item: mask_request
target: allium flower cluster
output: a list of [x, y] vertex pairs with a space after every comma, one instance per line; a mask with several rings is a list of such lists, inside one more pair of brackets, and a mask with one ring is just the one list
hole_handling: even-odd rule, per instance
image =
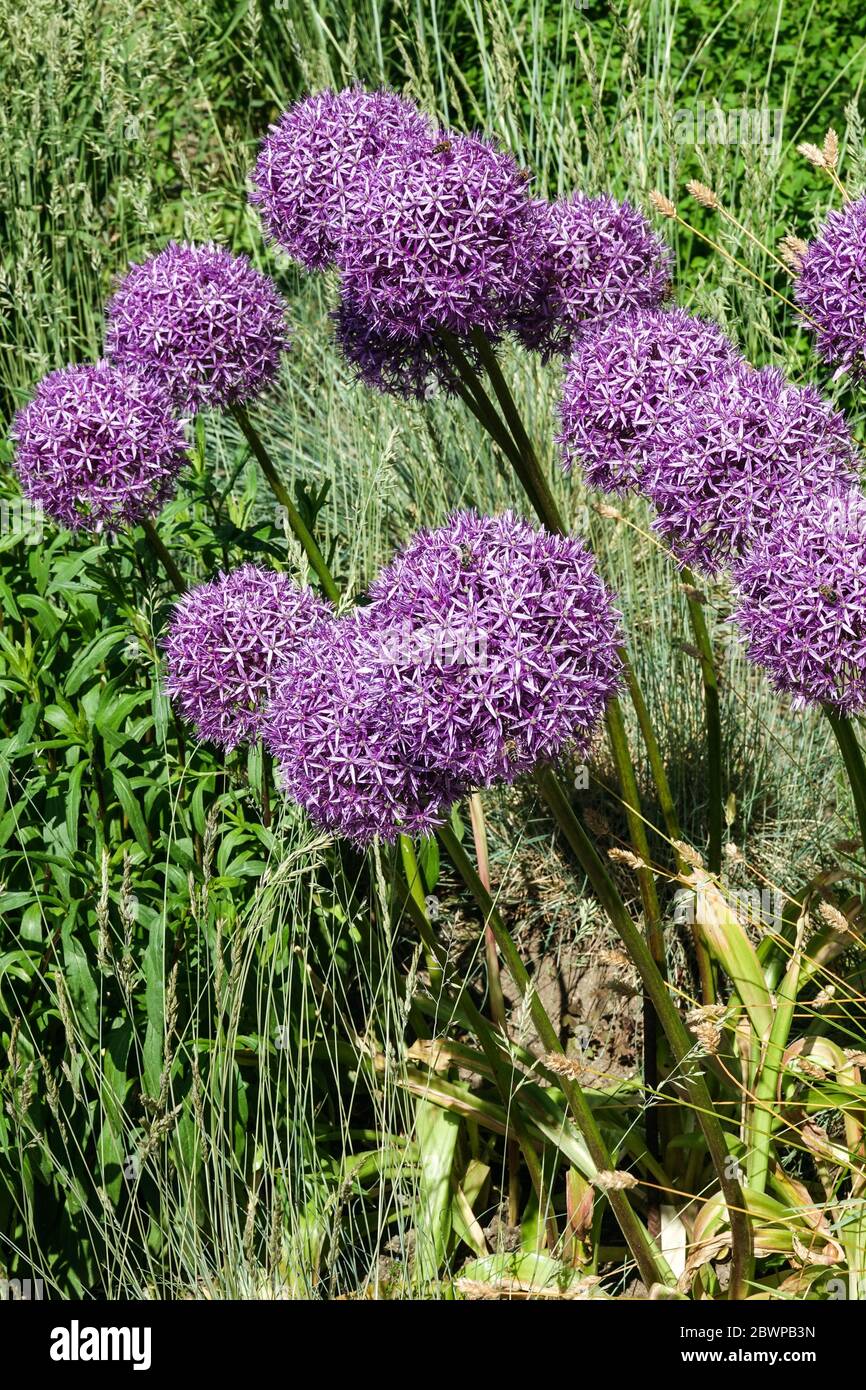
[[646, 468], [643, 487], [658, 511], [655, 525], [671, 545], [681, 562], [714, 572], [742, 554], [785, 515], [794, 513], [816, 493], [836, 494], [847, 489], [857, 476], [857, 451], [843, 418], [811, 388], [792, 387], [777, 369], [755, 370], [743, 364], [698, 394], [683, 399], [659, 417], [651, 465]]
[[426, 136], [431, 130], [430, 123], [412, 103], [388, 91], [367, 92], [359, 86], [339, 92], [325, 91], [294, 104], [271, 130], [262, 147], [253, 175], [252, 202], [258, 205], [267, 235], [308, 270], [319, 270], [331, 264], [348, 226], [364, 212], [358, 197], [358, 174], [395, 142]]
[[392, 708], [403, 738], [424, 758], [467, 786], [512, 779], [572, 741], [583, 746], [617, 687], [620, 670], [620, 619], [582, 543], [537, 530], [510, 513], [491, 518], [463, 511], [440, 529], [420, 532], [371, 586], [369, 616], [383, 634], [381, 657], [387, 671]]
[[460, 789], [447, 772], [432, 765], [402, 731], [394, 709], [394, 679], [379, 657], [378, 635], [371, 631], [368, 610], [362, 608], [323, 630], [287, 670], [269, 708], [264, 734], [279, 766], [282, 788], [323, 827], [363, 845], [377, 836], [392, 842], [400, 832], [412, 835], [428, 834], [443, 822]]
[[143, 370], [162, 383], [179, 409], [222, 408], [250, 401], [276, 380], [282, 353], [288, 346], [285, 305], [274, 283], [245, 258], [212, 244], [198, 245], [170, 243], [163, 251], [129, 270], [107, 308], [106, 352], [114, 362]]
[[716, 383], [721, 384], [739, 358], [735, 349], [719, 328], [678, 308], [628, 312], [585, 332], [566, 370], [560, 409], [562, 426], [559, 437], [565, 469], [579, 465], [591, 486], [611, 491], [638, 487], [656, 448], [660, 413]]
[[166, 687], [184, 718], [195, 725], [199, 736], [230, 749], [261, 734], [264, 710], [285, 667], [332, 618], [332, 610], [310, 590], [299, 588], [285, 575], [248, 564], [188, 592], [176, 605], [165, 644], [168, 671]]
[[823, 358], [843, 370], [850, 369], [862, 380], [866, 375], [866, 196], [838, 210], [831, 212], [816, 238], [808, 247], [794, 289], [795, 299], [808, 316], [807, 327], [816, 333], [817, 349]]
[[774, 527], [734, 570], [739, 600], [734, 618], [748, 645], [749, 657], [764, 666], [775, 689], [793, 696], [795, 705], [824, 704], [845, 715], [866, 709], [866, 503], [858, 492], [839, 498], [818, 498]]
[[[373, 327], [366, 314], [344, 299], [334, 316], [336, 341], [359, 380], [369, 387], [408, 400], [424, 401], [440, 391], [451, 393], [455, 387], [455, 370], [441, 343], [430, 333], [413, 338], [391, 336]], [[464, 345], [465, 354], [474, 361], [475, 355], [470, 345]]]
[[603, 323], [626, 311], [657, 308], [670, 290], [672, 267], [671, 251], [638, 210], [607, 195], [593, 197], [577, 192], [552, 204], [536, 202], [538, 284], [531, 301], [510, 315], [509, 325], [526, 348], [540, 350], [544, 356], [568, 351], [586, 325]]
[[443, 329], [461, 337], [475, 328], [495, 337], [502, 329], [506, 315], [528, 301], [535, 289], [537, 211], [528, 194], [527, 176], [510, 156], [478, 136], [462, 134], [404, 141], [367, 168], [363, 182], [363, 213], [348, 227], [339, 256], [344, 299], [366, 318], [372, 330], [393, 337], [417, 340]]
[[26, 496], [62, 525], [71, 529], [116, 530], [155, 514], [173, 492], [177, 476], [187, 459], [185, 435], [161, 387], [140, 375], [101, 362], [53, 371], [39, 383], [33, 400], [17, 414], [10, 433], [16, 448], [15, 466]]

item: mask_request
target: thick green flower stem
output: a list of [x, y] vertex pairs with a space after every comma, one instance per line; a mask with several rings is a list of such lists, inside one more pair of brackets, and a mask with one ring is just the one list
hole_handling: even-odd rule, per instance
[[141, 525], [150, 547], [164, 568], [169, 579], [178, 594], [184, 594], [188, 587], [176, 563], [160, 537], [151, 519], [146, 517], [142, 520]]
[[620, 653], [623, 660], [624, 676], [629, 695], [638, 723], [649, 760], [651, 772], [668, 838], [672, 841], [681, 841], [683, 836], [663, 762], [646, 703], [632, 665], [624, 651]]
[[847, 717], [838, 714], [825, 705], [824, 712], [837, 741], [843, 760], [851, 789], [863, 847], [866, 852], [866, 768], [858, 739], [852, 723]]
[[[446, 825], [438, 831], [439, 837], [452, 862], [492, 928], [507, 969], [522, 998], [528, 1001], [533, 1024], [544, 1047], [551, 1053], [564, 1055], [562, 1044], [506, 927], [481, 879], [450, 826]], [[634, 1211], [624, 1191], [612, 1188], [605, 1192], [647, 1288], [656, 1283], [670, 1284], [674, 1282], [666, 1263], [655, 1249], [648, 1232]], [[563, 1076], [560, 1081], [562, 1091], [598, 1172], [614, 1172], [614, 1164], [582, 1089], [576, 1080]]]
[[[467, 989], [463, 986], [457, 998], [448, 1003], [475, 1034], [491, 1069], [519, 1149], [523, 1155], [538, 1202], [538, 1210], [544, 1213], [550, 1202], [545, 1190], [542, 1164], [533, 1142], [524, 1129], [518, 1106], [514, 1104], [514, 1069], [503, 1057], [502, 1044], [508, 1041], [503, 1031], [500, 1037], [471, 999]], [[417, 887], [422, 881], [412, 841], [407, 836], [400, 836], [400, 851], [404, 874], [410, 890], [407, 905], [419, 932], [431, 972], [431, 981], [440, 993], [444, 993], [447, 954], [437, 939], [429, 918], [424, 894]], [[546, 1223], [549, 1249], [554, 1252], [559, 1238], [555, 1218], [551, 1212]], [[507, 1135], [506, 1144], [514, 1142]]]
[[[623, 799], [631, 840], [643, 864], [637, 871], [643, 910], [647, 943], [654, 962], [662, 979], [666, 978], [666, 954], [661, 912], [654, 876], [650, 864], [650, 855], [645, 826], [639, 810], [639, 793], [628, 749], [626, 733], [621, 708], [618, 702], [611, 702], [605, 716], [609, 740], [620, 774]], [[648, 993], [644, 988], [643, 1001], [644, 1048], [644, 1078], [649, 1094], [654, 1095], [658, 1092], [660, 1071], [663, 1067], [655, 1011]], [[647, 1146], [653, 1157], [660, 1157], [658, 1109], [651, 1105], [647, 1111], [646, 1124]]]
[[[721, 870], [723, 810], [721, 720], [718, 681], [713, 650], [701, 600], [689, 593], [687, 588], [686, 594], [690, 621], [700, 659], [703, 684], [708, 763], [708, 868], [711, 873], [716, 874]], [[689, 588], [696, 590], [695, 578], [690, 571], [684, 570], [684, 581]]]
[[[494, 1022], [505, 1034], [506, 1030], [506, 1013], [500, 975], [498, 951], [491, 927], [487, 924], [485, 931], [485, 947], [491, 1015]], [[490, 891], [489, 866], [485, 817], [480, 793], [476, 791], [469, 796], [469, 810], [479, 875], [486, 889]]]
[[750, 1190], [762, 1194], [766, 1188], [770, 1165], [772, 1132], [779, 1121], [775, 1104], [781, 1069], [796, 1006], [801, 963], [803, 930], [806, 920], [800, 919], [790, 961], [777, 992], [772, 1025], [754, 1085], [754, 1098], [750, 1109], [747, 1136], [747, 1182]]
[[547, 804], [635, 965], [652, 1000], [678, 1066], [703, 1135], [722, 1195], [727, 1206], [731, 1230], [732, 1260], [729, 1296], [733, 1299], [745, 1298], [753, 1270], [752, 1232], [739, 1182], [729, 1174], [728, 1151], [724, 1135], [703, 1076], [696, 1068], [692, 1056], [692, 1042], [641, 933], [633, 922], [608, 871], [598, 856], [552, 771], [545, 768], [538, 776], [538, 784]]
[[[625, 660], [624, 673], [631, 700], [643, 738], [650, 764], [650, 770], [657, 793], [668, 838], [675, 845], [683, 839], [682, 833], [659, 750], [641, 690], [631, 665]], [[715, 983], [712, 961], [698, 925], [694, 924], [692, 928], [693, 947], [699, 975], [703, 1005], [712, 1005], [715, 1000]], [[683, 871], [687, 867], [679, 851], [675, 850], [679, 870]]]
[[606, 711], [605, 720], [609, 741], [620, 776], [623, 800], [631, 841], [644, 865], [637, 871], [645, 920], [647, 941], [653, 958], [662, 977], [666, 976], [665, 946], [660, 907], [653, 873], [650, 864], [650, 853], [645, 824], [639, 810], [639, 792], [628, 749], [626, 732], [621, 707], [618, 701], [611, 701]]
[[521, 416], [501, 369], [495, 350], [484, 334], [474, 330], [472, 337], [521, 460], [521, 480], [529, 497], [545, 524], [555, 533], [567, 534], [565, 524], [535, 451], [524, 426]]
[[[498, 950], [492, 929], [488, 921], [484, 928], [484, 939], [490, 1014], [495, 1025], [507, 1038], [507, 1017], [501, 979]], [[479, 875], [486, 889], [490, 893], [489, 857], [485, 817], [481, 794], [477, 791], [470, 794], [468, 799], [470, 819], [475, 847]], [[508, 1176], [509, 1224], [514, 1227], [519, 1224], [520, 1207], [519, 1172], [518, 1155], [513, 1141], [506, 1141], [506, 1157]]]
[[[471, 397], [481, 403], [475, 413], [483, 425], [490, 418], [497, 423], [488, 431], [506, 452], [521, 483], [543, 524], [554, 534], [567, 535], [567, 527], [548, 484], [492, 345], [484, 334], [475, 331], [472, 339], [492, 386], [510, 434], [512, 446], [506, 449], [499, 439], [502, 428], [501, 419], [456, 340], [447, 335], [446, 345]], [[608, 732], [627, 815], [631, 841], [636, 854], [648, 865], [650, 854], [644, 819], [641, 814], [638, 788], [620, 706], [615, 700], [609, 705]], [[625, 652], [620, 653], [628, 678], [628, 684], [663, 806], [673, 809], [673, 803], [660, 752], [638, 682]], [[665, 959], [661, 915], [653, 876], [647, 867], [639, 875], [648, 938], [653, 954], [663, 973]], [[654, 1087], [658, 1080], [656, 1031], [651, 1006], [644, 1000], [645, 1046], [645, 1069], [647, 1084]], [[647, 1138], [654, 1156], [658, 1156], [657, 1116], [652, 1113]]]
[[564, 534], [563, 523], [553, 498], [545, 484], [541, 490], [534, 486], [532, 478], [525, 468], [522, 454], [461, 348], [458, 340], [446, 332], [439, 333], [455, 367], [454, 386], [460, 398], [490, 436], [510, 464], [528, 497], [540, 521], [552, 532]]
[[[466, 389], [462, 397], [509, 459], [540, 520], [553, 534], [568, 535], [567, 526], [544, 476], [492, 347], [484, 335], [478, 335], [476, 344], [504, 414], [516, 433], [512, 436], [504, 429], [502, 420], [456, 340], [443, 333], [443, 338]], [[637, 679], [626, 652], [622, 650], [620, 654], [631, 699], [634, 706], [670, 839], [681, 839], [673, 801], [659, 746]], [[624, 750], [630, 767], [624, 778], [638, 790], [626, 742], [615, 756], [621, 779], [624, 770], [619, 760]], [[635, 850], [641, 857], [649, 858], [636, 843]], [[503, 430], [508, 442], [502, 443]], [[632, 803], [636, 810], [639, 804], [634, 799]]]
[[[718, 872], [721, 865], [722, 814], [721, 740], [718, 685], [712, 649], [702, 606], [697, 599], [688, 596], [689, 616], [700, 657], [704, 688], [708, 754], [709, 830], [708, 864], [711, 872]], [[551, 528], [565, 534], [565, 527], [498, 361], [495, 350], [483, 334], [475, 332], [473, 340], [522, 459], [523, 476], [530, 481], [528, 489], [538, 511], [548, 514], [555, 523]], [[673, 804], [656, 741], [650, 724], [646, 707], [638, 690], [638, 719], [655, 777], [661, 772], [659, 795], [664, 811], [671, 812]], [[637, 682], [633, 670], [629, 667], [629, 690], [633, 697]], [[686, 580], [695, 589], [693, 578], [687, 573]]]
[[[426, 900], [421, 872], [411, 838], [401, 833], [399, 837], [400, 855], [409, 892], [412, 901], [425, 922], [429, 924]], [[431, 986], [437, 991], [441, 990], [444, 978], [435, 951], [431, 951], [429, 944], [422, 933], [422, 938], [430, 976]]]
[[258, 433], [250, 421], [245, 409], [239, 405], [234, 405], [232, 412], [277, 501], [285, 510], [290, 527], [303, 548], [327, 598], [334, 603], [338, 602], [340, 594], [326, 562], [317, 544], [296, 507], [288, 490], [282, 481]]

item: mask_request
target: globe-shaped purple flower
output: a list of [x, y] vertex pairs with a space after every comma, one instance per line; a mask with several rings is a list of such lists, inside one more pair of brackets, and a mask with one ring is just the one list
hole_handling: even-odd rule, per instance
[[251, 201], [259, 207], [267, 236], [310, 271], [330, 265], [348, 223], [360, 215], [355, 182], [360, 171], [392, 145], [431, 133], [430, 123], [412, 103], [389, 91], [366, 91], [359, 86], [338, 92], [325, 91], [294, 104], [271, 129], [262, 147], [252, 177]]
[[582, 468], [590, 485], [608, 491], [637, 487], [656, 446], [659, 412], [716, 383], [722, 383], [740, 356], [718, 327], [678, 308], [630, 312], [603, 322], [583, 335], [566, 370], [560, 409], [562, 430], [558, 438], [566, 470], [576, 464]]
[[344, 299], [366, 318], [372, 331], [415, 341], [443, 329], [462, 337], [477, 328], [494, 337], [501, 331], [506, 314], [523, 304], [535, 290], [537, 213], [527, 190], [527, 176], [512, 158], [487, 141], [473, 135], [446, 135], [440, 140], [416, 139], [390, 150], [368, 169], [363, 181], [363, 211], [348, 228], [339, 254]]
[[792, 696], [796, 706], [824, 704], [842, 715], [866, 709], [866, 504], [861, 494], [853, 492], [839, 498], [818, 498], [771, 529], [734, 570], [739, 602], [733, 617], [747, 643], [748, 657], [763, 666], [776, 690]]
[[163, 251], [129, 270], [107, 307], [106, 351], [114, 362], [145, 371], [166, 388], [179, 409], [223, 408], [250, 401], [276, 380], [282, 354], [288, 345], [285, 305], [274, 283], [244, 257], [212, 244], [198, 245], [170, 243]]
[[452, 778], [420, 755], [395, 718], [394, 680], [379, 653], [379, 635], [371, 630], [367, 609], [360, 609], [320, 632], [285, 672], [269, 708], [264, 734], [279, 766], [281, 786], [322, 827], [364, 845], [377, 836], [392, 842], [400, 833], [426, 835], [445, 820], [449, 806], [462, 791]]
[[264, 711], [280, 675], [296, 653], [306, 650], [318, 630], [332, 621], [332, 611], [312, 590], [299, 588], [285, 575], [248, 564], [188, 592], [176, 605], [164, 645], [167, 661], [166, 689], [184, 718], [195, 725], [199, 736], [230, 749], [261, 734]]
[[605, 194], [591, 197], [579, 191], [552, 204], [536, 202], [538, 282], [533, 299], [510, 316], [508, 324], [525, 347], [540, 351], [544, 357], [569, 351], [577, 337], [588, 325], [607, 321], [628, 310], [657, 308], [671, 288], [672, 260], [670, 249], [638, 210]]
[[844, 491], [857, 477], [858, 454], [843, 417], [810, 388], [792, 387], [777, 369], [755, 370], [742, 364], [698, 394], [685, 397], [659, 414], [652, 459], [645, 468], [642, 486], [659, 513], [655, 524], [682, 563], [716, 571], [742, 554], [786, 514], [794, 513], [816, 494]]
[[572, 742], [583, 747], [617, 687], [621, 665], [618, 650], [621, 639], [619, 617], [586, 549], [579, 541], [537, 530], [509, 512], [494, 518], [463, 511], [440, 529], [419, 533], [371, 586], [369, 616], [382, 632], [382, 657], [387, 669], [394, 715], [405, 739], [423, 757], [468, 786], [513, 779]]
[[817, 351], [827, 362], [852, 371], [861, 381], [866, 375], [866, 196], [838, 210], [830, 213], [816, 238], [810, 244], [803, 258], [801, 270], [794, 287], [794, 297], [808, 316], [807, 327], [816, 334]]
[[39, 383], [32, 401], [17, 414], [10, 434], [16, 446], [15, 466], [25, 495], [59, 523], [71, 529], [117, 530], [155, 515], [173, 492], [178, 473], [187, 460], [187, 444], [182, 426], [173, 415], [168, 397], [156, 383], [132, 372], [101, 362], [93, 365], [72, 366], [52, 372]]
[[[393, 338], [372, 327], [366, 315], [343, 300], [334, 316], [336, 341], [361, 382], [378, 391], [411, 401], [425, 401], [438, 392], [452, 393], [455, 386], [455, 371], [442, 345], [432, 333], [416, 338]], [[470, 348], [468, 356], [475, 357]]]

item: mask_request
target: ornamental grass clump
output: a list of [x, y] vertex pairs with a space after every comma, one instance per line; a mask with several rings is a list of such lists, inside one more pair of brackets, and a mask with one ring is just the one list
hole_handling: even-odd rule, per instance
[[509, 314], [509, 326], [523, 346], [541, 352], [544, 357], [569, 352], [587, 326], [607, 322], [626, 311], [657, 308], [671, 289], [672, 252], [638, 210], [605, 194], [591, 197], [579, 191], [553, 203], [535, 202], [537, 218], [533, 250], [536, 258], [536, 290], [530, 302]]
[[432, 134], [432, 125], [413, 103], [387, 90], [369, 91], [357, 86], [336, 93], [327, 90], [295, 103], [268, 132], [253, 171], [251, 201], [259, 209], [267, 237], [308, 270], [321, 270], [332, 264], [347, 228], [363, 213], [360, 178], [367, 166], [395, 144]]
[[658, 513], [654, 523], [680, 562], [714, 574], [739, 557], [785, 517], [796, 513], [817, 493], [830, 495], [846, 491], [857, 479], [859, 455], [844, 418], [811, 387], [794, 387], [774, 368], [753, 369], [744, 363], [699, 393], [671, 404], [658, 418], [651, 458], [644, 470], [643, 488]]
[[639, 487], [656, 447], [660, 411], [681, 403], [684, 409], [694, 395], [715, 383], [723, 384], [734, 365], [743, 359], [718, 327], [678, 308], [646, 309], [624, 313], [586, 331], [566, 368], [560, 407], [561, 431], [558, 437], [565, 469], [580, 467], [591, 486], [610, 492]]
[[15, 447], [15, 466], [25, 495], [60, 524], [72, 530], [116, 531], [153, 517], [173, 493], [179, 472], [187, 460], [187, 443], [183, 427], [175, 417], [164, 389], [157, 383], [139, 373], [101, 361], [95, 364], [72, 366], [52, 372], [39, 383], [32, 401], [17, 414], [10, 433]]
[[419, 533], [371, 585], [368, 615], [383, 635], [382, 660], [390, 682], [392, 710], [405, 740], [418, 754], [470, 787], [513, 780], [571, 744], [583, 749], [620, 680], [620, 618], [582, 542], [536, 529], [510, 513], [488, 518], [468, 510], [457, 514], [443, 527]]
[[866, 503], [858, 490], [842, 497], [817, 497], [808, 506], [793, 511], [766, 533], [734, 570], [737, 599], [734, 620], [747, 645], [748, 656], [763, 667], [776, 690], [791, 697], [795, 707], [822, 705], [841, 715], [860, 713], [866, 706]]
[[401, 835], [427, 835], [444, 822], [451, 805], [464, 790], [445, 769], [438, 767], [403, 729], [397, 716], [395, 679], [380, 654], [380, 634], [371, 629], [369, 609], [358, 609], [334, 624], [321, 628], [285, 671], [268, 709], [264, 729], [266, 741], [278, 765], [282, 789], [322, 827], [363, 846], [378, 837], [389, 843]]
[[309, 589], [300, 589], [288, 576], [249, 563], [187, 593], [175, 606], [164, 646], [167, 663], [166, 689], [183, 717], [195, 726], [198, 736], [230, 750], [261, 735], [264, 710], [286, 665], [333, 619], [333, 610]]
[[794, 287], [794, 298], [806, 315], [806, 325], [815, 335], [817, 351], [824, 360], [841, 371], [850, 370], [861, 382], [866, 376], [866, 196], [838, 210], [831, 212], [817, 235], [798, 259], [798, 273]]
[[106, 352], [113, 362], [145, 372], [161, 384], [180, 410], [223, 409], [248, 403], [276, 381], [283, 353], [289, 345], [285, 305], [273, 281], [246, 258], [213, 244], [198, 245], [171, 243], [160, 252], [126, 272], [107, 308]]

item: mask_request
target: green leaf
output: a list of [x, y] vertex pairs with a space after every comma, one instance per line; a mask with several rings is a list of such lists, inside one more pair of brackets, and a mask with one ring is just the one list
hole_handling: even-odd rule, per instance
[[66, 809], [65, 822], [70, 845], [73, 850], [78, 849], [78, 837], [81, 801], [81, 783], [88, 764], [82, 758], [72, 769], [66, 785]]
[[148, 944], [142, 960], [142, 966], [145, 982], [145, 1002], [147, 1018], [147, 1027], [143, 1052], [145, 1089], [150, 1096], [158, 1095], [163, 1061], [164, 1044], [165, 1002], [164, 977], [164, 952], [165, 930], [164, 919], [161, 914], [155, 918], [150, 931]]
[[424, 879], [427, 892], [432, 893], [436, 887], [439, 879], [440, 865], [440, 858], [438, 841], [436, 836], [423, 838], [418, 845], [417, 855]]
[[64, 685], [65, 693], [70, 696], [76, 693], [88, 677], [92, 675], [125, 640], [126, 636], [125, 630], [114, 628], [97, 636], [79, 655], [72, 664]]
[[140, 803], [128, 779], [116, 768], [110, 768], [110, 775], [119, 801], [128, 820], [133, 833], [137, 841], [142, 848], [149, 852], [151, 847], [151, 838], [143, 816]]
[[460, 1123], [458, 1116], [432, 1102], [419, 1098], [416, 1107], [416, 1133], [420, 1162], [420, 1200], [415, 1232], [416, 1242], [416, 1270], [421, 1280], [434, 1280], [444, 1262], [452, 1229], [452, 1173]]
[[81, 942], [72, 934], [78, 915], [78, 904], [72, 904], [65, 920], [61, 934], [64, 962], [64, 974], [70, 997], [78, 1020], [91, 1038], [98, 1037], [97, 1001], [98, 997], [98, 988], [91, 972], [87, 954]]

